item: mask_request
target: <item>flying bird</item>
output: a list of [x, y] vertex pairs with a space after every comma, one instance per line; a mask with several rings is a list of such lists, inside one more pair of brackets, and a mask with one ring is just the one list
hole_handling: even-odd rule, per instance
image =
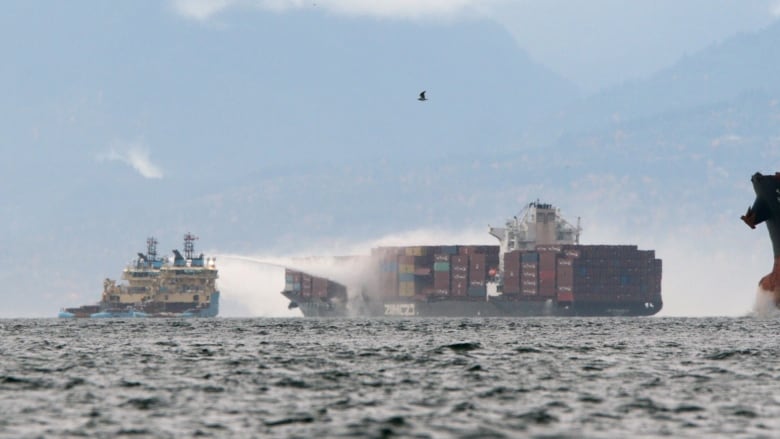
[[422, 91], [419, 95], [418, 100], [421, 101], [426, 101], [427, 99], [425, 95], [426, 91]]

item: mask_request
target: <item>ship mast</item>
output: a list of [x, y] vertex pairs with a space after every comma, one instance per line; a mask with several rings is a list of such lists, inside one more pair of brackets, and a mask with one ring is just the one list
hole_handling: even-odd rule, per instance
[[158, 241], [153, 237], [149, 237], [146, 242], [147, 242], [147, 259], [150, 263], [157, 260], [157, 255], [156, 248]]
[[194, 247], [194, 241], [199, 238], [188, 232], [188, 233], [184, 235], [184, 245], [185, 259], [189, 260], [193, 259]]

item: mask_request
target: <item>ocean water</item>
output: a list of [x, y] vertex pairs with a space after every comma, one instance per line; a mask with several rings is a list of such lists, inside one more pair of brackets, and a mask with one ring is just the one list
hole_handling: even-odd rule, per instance
[[333, 319], [257, 319], [0, 320], [0, 437], [15, 438], [98, 437], [215, 437], [302, 438], [359, 437], [472, 438], [779, 437], [780, 425], [780, 318], [743, 317], [739, 318]]

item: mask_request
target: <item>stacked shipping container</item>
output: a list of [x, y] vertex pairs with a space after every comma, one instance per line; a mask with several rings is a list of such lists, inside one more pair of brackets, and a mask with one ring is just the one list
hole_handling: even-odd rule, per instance
[[[372, 256], [378, 269], [377, 289], [383, 297], [401, 297], [419, 299], [426, 299], [434, 297], [486, 298], [486, 285], [490, 277], [498, 268], [498, 246], [416, 246], [414, 247], [380, 247], [372, 250]], [[394, 274], [397, 280], [389, 280]]]
[[556, 275], [558, 251], [556, 249], [544, 248], [537, 248], [539, 256], [539, 270], [538, 275], [539, 285], [538, 290], [540, 298], [547, 299], [555, 296], [556, 288]]
[[450, 291], [450, 295], [456, 297], [465, 297], [467, 294], [469, 283], [469, 266], [468, 255], [459, 255], [451, 257], [451, 271], [452, 287]]
[[562, 255], [557, 259], [556, 276], [556, 298], [558, 302], [569, 303], [573, 301], [574, 284], [573, 277], [573, 258], [570, 256]]
[[661, 266], [661, 261], [655, 258], [654, 251], [640, 251], [634, 246], [619, 246], [602, 245], [598, 246], [580, 246], [579, 251], [579, 257], [572, 259], [573, 275], [573, 281], [575, 288], [575, 300], [586, 302], [639, 301], [651, 302], [660, 298]]
[[[501, 274], [501, 292], [507, 300], [534, 301], [553, 300], [562, 304], [581, 303], [635, 303], [660, 301], [661, 287], [661, 261], [655, 258], [654, 251], [639, 251], [636, 246], [580, 245], [540, 246], [531, 251], [512, 251], [504, 255], [504, 269]], [[486, 300], [488, 282], [492, 281], [499, 264], [499, 246], [417, 246], [413, 247], [380, 247], [372, 250], [372, 268], [367, 285], [373, 296], [386, 299], [429, 300], [448, 298], [463, 300]], [[344, 292], [326, 279], [287, 269], [285, 290], [297, 292], [304, 298], [324, 298]]]
[[285, 290], [298, 293], [302, 298], [317, 299], [324, 299], [330, 297], [342, 296], [346, 298], [346, 287], [331, 281], [326, 278], [314, 276], [295, 270], [289, 269], [285, 269]]
[[514, 296], [519, 295], [521, 291], [521, 251], [511, 251], [513, 252], [508, 252], [504, 255], [503, 282], [503, 294]]
[[439, 253], [434, 255], [433, 280], [433, 290], [431, 294], [437, 296], [446, 296], [450, 293], [451, 279], [451, 264], [450, 260], [452, 256], [446, 253]]
[[504, 254], [504, 270], [502, 274], [502, 293], [512, 300], [541, 300], [554, 299], [559, 303], [584, 302], [651, 302], [660, 300], [661, 284], [661, 261], [655, 258], [654, 251], [641, 251], [632, 245], [565, 245], [561, 246], [539, 246], [533, 251], [514, 251]]
[[521, 253], [520, 275], [521, 279], [521, 295], [528, 297], [536, 297], [538, 294], [539, 279], [538, 281], [538, 267], [539, 255], [535, 252]]
[[399, 291], [399, 270], [398, 255], [400, 251], [397, 247], [385, 247], [372, 250], [372, 256], [374, 264], [375, 279], [371, 279], [371, 289], [381, 296], [392, 297], [397, 296]]
[[487, 283], [493, 280], [496, 273], [499, 262], [498, 247], [486, 246], [482, 246], [477, 248], [471, 247], [467, 247], [463, 255], [468, 254], [469, 265], [468, 276], [468, 285], [467, 296], [474, 298], [485, 298], [487, 294]]

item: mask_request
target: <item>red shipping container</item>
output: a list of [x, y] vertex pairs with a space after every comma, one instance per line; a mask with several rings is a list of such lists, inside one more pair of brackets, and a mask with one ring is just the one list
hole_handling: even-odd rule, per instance
[[520, 280], [521, 282], [521, 294], [534, 295], [538, 294], [538, 264], [535, 262], [521, 262]]
[[515, 266], [515, 265], [519, 266], [520, 262], [520, 252], [518, 251], [514, 251], [506, 253], [505, 253], [503, 258], [504, 266]]
[[451, 283], [450, 272], [434, 272], [434, 289], [442, 289], [449, 290]]
[[484, 286], [487, 279], [486, 256], [483, 254], [472, 254], [469, 258], [469, 285], [472, 286], [479, 287]]
[[451, 295], [455, 297], [463, 297], [467, 295], [468, 287], [467, 282], [457, 281], [453, 281], [450, 291]]
[[519, 254], [518, 252], [513, 255], [509, 254], [505, 255], [503, 276], [503, 285], [502, 292], [506, 294], [516, 294], [520, 293], [520, 282], [521, 278]]
[[[573, 293], [574, 273], [573, 260], [567, 257], [558, 258], [557, 266], [558, 265], [556, 276], [556, 291], [559, 297], [558, 301], [565, 300], [560, 298], [562, 294], [567, 297]], [[567, 300], [571, 302], [571, 299]]]
[[502, 293], [507, 294], [518, 294], [521, 292], [521, 288], [519, 278], [508, 282], [505, 279], [502, 289]]
[[324, 278], [318, 277], [314, 277], [312, 280], [312, 289], [311, 293], [312, 297], [324, 298], [327, 297], [328, 280]]
[[468, 246], [460, 246], [458, 250], [459, 254], [462, 255], [487, 254], [490, 255], [498, 255], [500, 252], [500, 246], [482, 245], [470, 245]]
[[465, 271], [453, 271], [451, 275], [451, 278], [454, 282], [454, 280], [458, 280], [467, 281], [469, 276], [468, 275], [468, 271], [463, 270]]
[[304, 297], [311, 297], [312, 291], [312, 281], [311, 276], [304, 274], [303, 273], [301, 280], [301, 295]]
[[416, 256], [403, 254], [397, 257], [399, 263], [408, 264], [414, 264]]
[[532, 276], [526, 276], [524, 272], [521, 276], [521, 293], [527, 295], [534, 295], [538, 294], [538, 281], [535, 276], [531, 277]]
[[546, 297], [553, 297], [556, 293], [556, 272], [553, 270], [539, 270], [539, 295]]
[[539, 279], [541, 283], [553, 282], [554, 284], [555, 278], [555, 274], [557, 273], [553, 270], [541, 270], [540, 268], [539, 273]]
[[565, 291], [559, 290], [557, 294], [557, 302], [572, 302], [573, 300], [573, 293], [570, 291]]
[[388, 273], [382, 273], [379, 277], [378, 288], [381, 295], [388, 297], [394, 297], [398, 295], [399, 289], [399, 281], [398, 274], [390, 272]]
[[468, 256], [460, 255], [454, 255], [453, 257], [452, 255], [450, 262], [451, 262], [451, 266], [464, 266], [468, 267], [469, 261], [469, 260]]
[[472, 254], [469, 258], [469, 262], [470, 270], [475, 271], [486, 271], [486, 255], [482, 254]]
[[468, 267], [464, 267], [454, 266], [452, 268], [451, 275], [452, 279], [458, 279], [463, 280], [468, 279], [469, 275]]
[[539, 270], [542, 271], [555, 270], [556, 266], [557, 253], [551, 252], [539, 252]]

